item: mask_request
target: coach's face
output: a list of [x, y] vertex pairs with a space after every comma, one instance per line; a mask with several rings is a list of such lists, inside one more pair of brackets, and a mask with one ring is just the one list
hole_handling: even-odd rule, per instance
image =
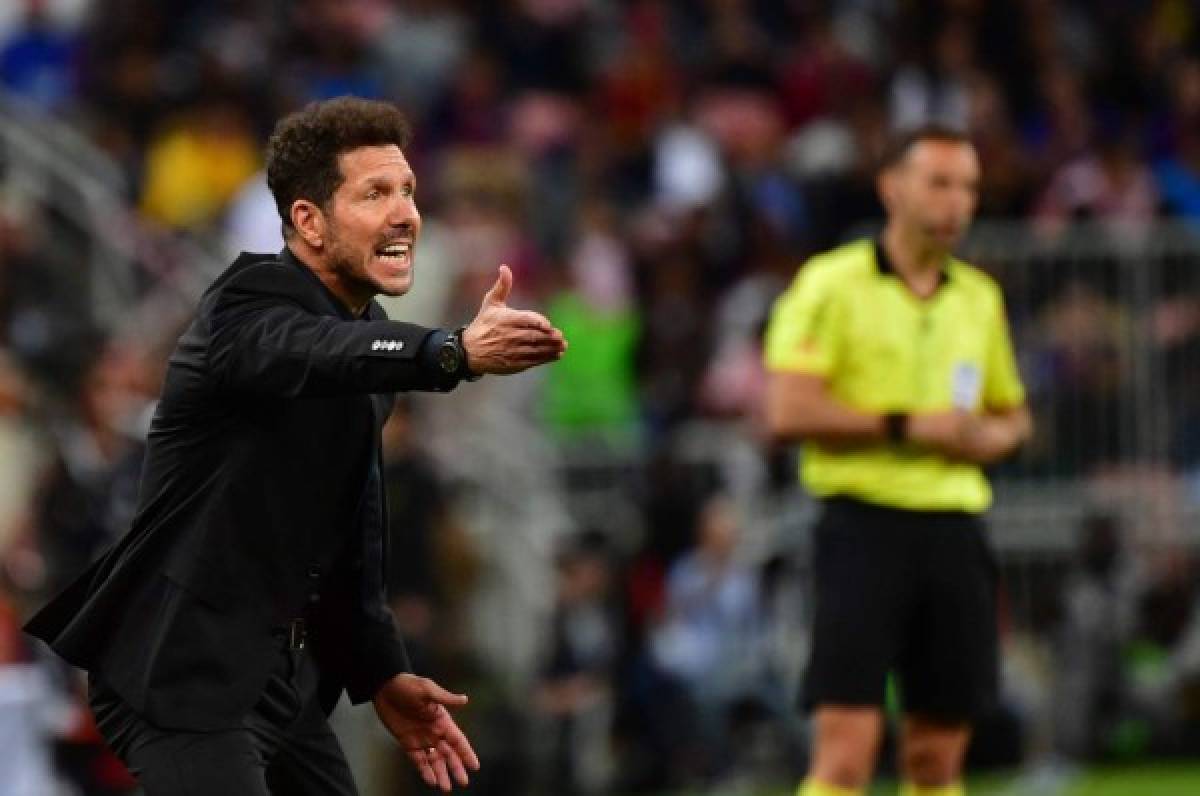
[[923, 238], [927, 245], [948, 250], [955, 246], [967, 229], [977, 206], [980, 178], [980, 164], [974, 147], [969, 142], [926, 140], [916, 142], [905, 156], [884, 177], [882, 184], [883, 199], [890, 216]]
[[338, 274], [342, 282], [361, 293], [397, 296], [406, 293], [412, 285], [415, 244], [420, 231], [421, 220], [415, 202], [415, 177], [401, 149], [394, 145], [360, 147], [338, 156], [343, 181], [330, 200], [326, 222], [325, 244], [327, 266]]

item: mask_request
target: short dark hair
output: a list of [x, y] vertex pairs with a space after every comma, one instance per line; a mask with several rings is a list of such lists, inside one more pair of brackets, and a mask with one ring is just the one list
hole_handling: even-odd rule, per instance
[[933, 141], [966, 144], [970, 145], [974, 142], [965, 131], [942, 123], [927, 123], [922, 125], [904, 130], [893, 137], [886, 146], [881, 157], [879, 167], [881, 171], [894, 167], [902, 161], [916, 144], [927, 141]]
[[403, 113], [390, 103], [353, 97], [339, 97], [334, 99], [312, 103], [280, 120], [268, 141], [266, 161], [267, 183], [274, 197], [285, 233], [291, 230], [290, 209], [297, 199], [307, 199], [326, 210], [331, 198], [344, 179], [338, 164], [339, 155], [361, 147], [394, 144], [403, 149], [408, 145], [412, 129]]

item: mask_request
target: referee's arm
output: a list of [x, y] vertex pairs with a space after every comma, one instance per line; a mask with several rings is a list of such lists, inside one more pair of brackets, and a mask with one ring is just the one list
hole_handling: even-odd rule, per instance
[[858, 445], [884, 442], [886, 435], [886, 423], [882, 415], [856, 410], [830, 396], [824, 376], [798, 371], [771, 371], [768, 375], [766, 410], [767, 431], [772, 440], [781, 444], [793, 444], [805, 439], [832, 448], [849, 448]]
[[[896, 441], [889, 433], [887, 415], [856, 409], [830, 395], [825, 377], [804, 371], [776, 370], [768, 373], [766, 424], [769, 437], [779, 444], [789, 444], [806, 440], [834, 450], [848, 450], [856, 447]], [[965, 458], [966, 428], [979, 419], [958, 411], [906, 414], [902, 441], [932, 449], [955, 458]], [[980, 434], [980, 451], [991, 452], [999, 436], [989, 420], [986, 434]]]
[[[776, 443], [789, 444], [807, 440], [832, 449], [847, 449], [862, 445], [880, 444], [889, 440], [886, 416], [854, 409], [830, 395], [825, 377], [798, 371], [772, 371], [768, 378], [766, 422], [768, 434]], [[935, 450], [948, 458], [980, 464], [988, 464], [1001, 460], [1012, 453], [1032, 435], [1032, 418], [1024, 404], [1013, 408], [974, 414], [957, 410], [912, 414], [906, 418], [905, 441]]]

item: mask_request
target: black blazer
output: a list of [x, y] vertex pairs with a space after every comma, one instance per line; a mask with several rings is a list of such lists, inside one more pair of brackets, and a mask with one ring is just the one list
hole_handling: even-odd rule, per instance
[[355, 702], [367, 701], [386, 679], [409, 666], [384, 598], [385, 504], [378, 474], [381, 427], [391, 409], [394, 390], [448, 390], [456, 384], [437, 369], [429, 348], [444, 332], [390, 320], [374, 301], [363, 318], [355, 319], [311, 271], [286, 250], [279, 255], [241, 255], [204, 294], [195, 317], [172, 354], [149, 435], [138, 510], [129, 533], [25, 626], [71, 663], [94, 672], [149, 721], [168, 728], [204, 730], [233, 727], [257, 699], [281, 648], [277, 629], [293, 618], [306, 617], [311, 631], [310, 647], [320, 666], [322, 702], [329, 711], [344, 688]]

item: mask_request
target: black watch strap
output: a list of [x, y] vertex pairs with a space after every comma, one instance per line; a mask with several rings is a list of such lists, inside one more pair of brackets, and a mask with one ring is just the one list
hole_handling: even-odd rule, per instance
[[884, 415], [885, 432], [888, 441], [894, 443], [901, 443], [907, 440], [908, 432], [909, 415], [905, 412], [891, 412]]
[[460, 367], [458, 377], [462, 380], [472, 382], [480, 380], [483, 374], [475, 373], [469, 369], [467, 352], [464, 341], [464, 333], [467, 326], [460, 326], [451, 333], [460, 354]]

